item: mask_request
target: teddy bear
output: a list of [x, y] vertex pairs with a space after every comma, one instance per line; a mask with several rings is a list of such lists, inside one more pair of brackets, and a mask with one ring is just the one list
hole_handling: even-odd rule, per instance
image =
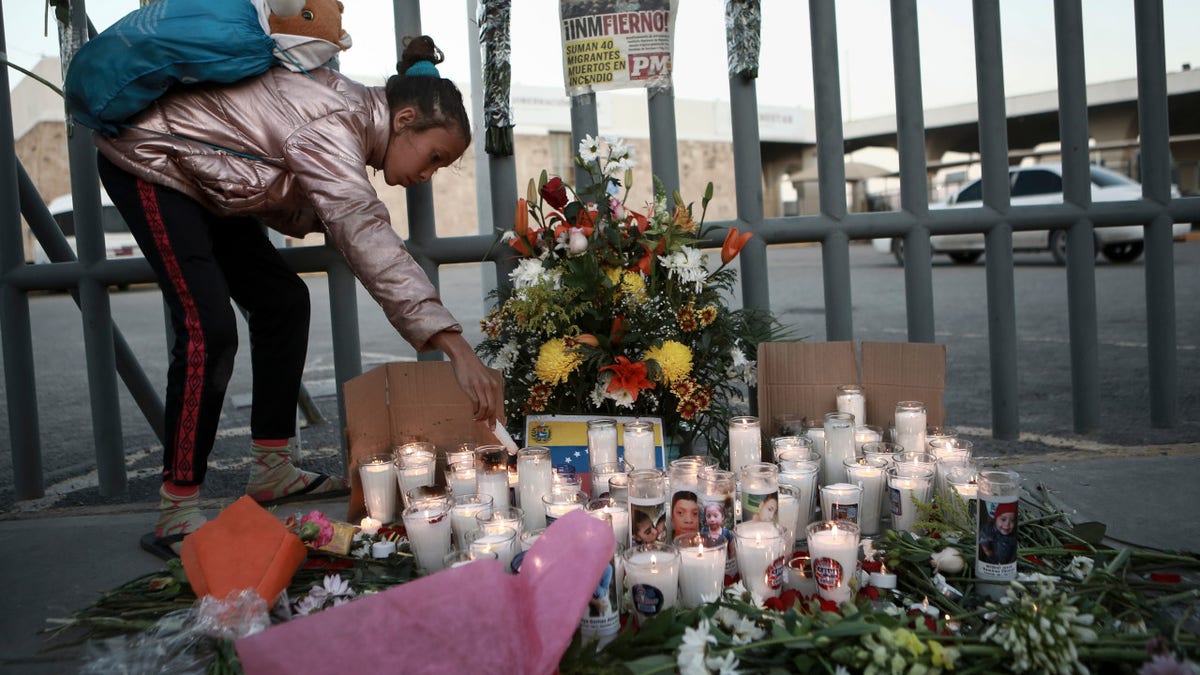
[[251, 0], [257, 10], [263, 29], [275, 42], [274, 56], [285, 66], [293, 70], [302, 71], [322, 66], [352, 45], [352, 40], [341, 24], [345, 5], [339, 0]]

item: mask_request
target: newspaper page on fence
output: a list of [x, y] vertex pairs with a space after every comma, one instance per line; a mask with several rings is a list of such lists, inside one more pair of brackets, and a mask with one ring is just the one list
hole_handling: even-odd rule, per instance
[[560, 11], [566, 91], [570, 97], [595, 91], [624, 88], [671, 87], [673, 28], [678, 0], [560, 0]]

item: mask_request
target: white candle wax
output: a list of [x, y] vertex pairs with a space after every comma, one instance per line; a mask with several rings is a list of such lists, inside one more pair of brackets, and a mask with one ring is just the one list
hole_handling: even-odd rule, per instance
[[895, 442], [902, 446], [906, 451], [921, 452], [925, 451], [926, 444], [925, 440], [927, 415], [924, 410], [909, 410], [897, 410], [894, 421], [896, 438]]
[[377, 534], [383, 523], [378, 519], [368, 516], [361, 519], [359, 529], [363, 535], [372, 536]]
[[874, 428], [860, 426], [855, 428], [855, 456], [861, 456], [863, 445], [869, 442], [878, 442], [882, 440], [882, 436], [880, 432]]
[[630, 514], [629, 510], [618, 505], [619, 506], [605, 506], [604, 511], [609, 514], [611, 520], [611, 524], [615, 540], [622, 546], [627, 545], [630, 535]]
[[760, 425], [756, 422], [740, 421], [734, 421], [728, 426], [730, 469], [736, 476], [740, 476], [742, 466], [749, 464], [762, 462]]
[[508, 451], [511, 454], [516, 454], [519, 450], [519, 448], [506, 429], [499, 421], [496, 421], [493, 431], [493, 434]]
[[820, 597], [840, 604], [851, 599], [852, 591], [851, 582], [857, 571], [858, 537], [851, 531], [835, 528], [828, 530], [821, 530], [809, 533], [808, 537], [809, 551], [812, 561], [814, 577]]
[[724, 542], [719, 545], [708, 549], [704, 545], [680, 548], [681, 564], [679, 583], [680, 589], [680, 604], [686, 608], [697, 607], [718, 597], [723, 589], [726, 560], [726, 547]]
[[889, 483], [892, 529], [900, 531], [912, 531], [917, 519], [916, 501], [927, 502], [930, 480], [921, 478], [895, 477], [889, 479]]
[[477, 516], [490, 517], [492, 510], [491, 504], [468, 503], [466, 504], [455, 504], [450, 510], [452, 534], [458, 550], [466, 550], [466, 535], [478, 528]]
[[787, 532], [787, 537], [790, 541], [794, 541], [799, 517], [800, 504], [797, 496], [781, 489], [778, 494], [779, 503], [778, 516], [778, 522]]
[[662, 551], [640, 551], [629, 557], [625, 566], [625, 582], [630, 589], [635, 611], [642, 621], [668, 608], [675, 606], [678, 598], [678, 582], [679, 570], [677, 557]]
[[[591, 494], [593, 498], [599, 498], [607, 493], [610, 493], [609, 481], [613, 476], [625, 474], [621, 471], [601, 471], [593, 470], [591, 474]], [[614, 467], [618, 465], [615, 463], [611, 463], [607, 466]], [[592, 467], [604, 466], [593, 463]]]
[[525, 515], [524, 519], [525, 529], [535, 529], [546, 525], [546, 512], [541, 498], [551, 492], [553, 482], [552, 465], [548, 454], [540, 458], [526, 458], [518, 456], [518, 481], [519, 503]]
[[611, 426], [589, 427], [588, 432], [589, 462], [593, 466], [618, 462], [617, 450], [618, 446], [617, 431], [615, 425]]
[[885, 475], [883, 470], [876, 467], [860, 465], [846, 467], [848, 481], [861, 487], [861, 492], [858, 513], [858, 521], [862, 535], [874, 535], [880, 531], [880, 524], [881, 506], [885, 481]]
[[648, 429], [632, 429], [626, 428], [624, 436], [624, 461], [630, 465], [631, 470], [656, 468], [655, 451], [653, 432], [652, 428]]
[[872, 572], [869, 576], [869, 581], [870, 585], [880, 589], [896, 589], [898, 580], [897, 575], [884, 571], [879, 572]]
[[827, 420], [824, 428], [825, 442], [823, 477], [824, 484], [840, 483], [845, 481], [844, 460], [856, 457], [855, 442], [855, 428], [852, 421], [846, 420]]
[[[546, 527], [573, 510], [582, 509], [586, 500], [570, 500], [570, 497], [560, 497], [549, 497], [543, 501], [543, 510], [542, 521], [535, 527]], [[529, 524], [528, 515], [528, 511], [526, 511], [526, 527], [530, 529], [535, 529]]]
[[788, 566], [788, 578], [786, 584], [788, 588], [795, 590], [807, 597], [815, 595], [817, 591], [815, 581], [812, 576], [811, 559], [807, 553], [797, 555], [790, 560]]
[[367, 513], [372, 517], [384, 523], [393, 522], [396, 517], [397, 481], [393, 476], [394, 471], [392, 463], [382, 463], [360, 464], [359, 471]]
[[419, 487], [434, 485], [434, 466], [433, 462], [414, 464], [395, 469], [400, 492], [404, 497], [407, 506], [407, 495], [409, 491]]
[[481, 471], [477, 473], [478, 493], [491, 495], [493, 499], [493, 507], [499, 509], [506, 509], [510, 507], [508, 471]]
[[806, 535], [806, 529], [812, 518], [814, 512], [817, 483], [818, 471], [814, 470], [806, 471], [781, 471], [778, 477], [779, 483], [796, 487], [800, 493], [798, 498], [796, 528], [794, 535], [797, 540], [802, 540]]
[[735, 546], [737, 563], [741, 578], [747, 589], [764, 599], [778, 596], [781, 590], [784, 575], [785, 557], [785, 546], [779, 530], [774, 523], [746, 521], [737, 525], [735, 532]]
[[379, 542], [373, 542], [371, 546], [371, 552], [372, 558], [379, 559], [383, 559], [388, 557], [396, 551], [396, 545], [394, 541], [381, 541]]
[[861, 391], [848, 392], [842, 391], [837, 394], [836, 399], [836, 407], [837, 411], [851, 413], [854, 417], [854, 423], [860, 426], [866, 424], [865, 407], [865, 397]]
[[470, 545], [470, 551], [486, 558], [494, 554], [502, 565], [502, 569], [506, 572], [511, 572], [511, 563], [516, 553], [515, 537], [510, 530], [508, 533], [484, 534], [475, 539]]
[[451, 520], [443, 509], [428, 509], [421, 507], [411, 507], [406, 510], [403, 518], [406, 531], [417, 566], [424, 569], [428, 574], [444, 569], [444, 560], [451, 548]]
[[[826, 453], [825, 442], [825, 432], [823, 427], [813, 427], [805, 430], [805, 435], [812, 440], [812, 451], [823, 458]], [[823, 475], [818, 475], [818, 484], [823, 484], [827, 481]]]
[[857, 485], [846, 483], [837, 483], [821, 487], [822, 514], [825, 520], [846, 520], [857, 523], [858, 521], [859, 504], [861, 500], [861, 488]]
[[452, 494], [457, 495], [475, 494], [478, 492], [477, 469], [473, 468], [457, 468], [452, 472], [447, 472], [448, 482]]

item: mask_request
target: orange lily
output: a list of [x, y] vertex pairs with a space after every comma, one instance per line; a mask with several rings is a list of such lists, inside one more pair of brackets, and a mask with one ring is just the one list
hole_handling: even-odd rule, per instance
[[750, 232], [739, 234], [737, 227], [731, 227], [728, 232], [723, 244], [721, 254], [722, 264], [729, 264], [740, 252], [747, 242], [754, 235]]
[[619, 343], [621, 339], [627, 331], [623, 315], [616, 315], [613, 320], [610, 329], [610, 341], [613, 345]]
[[648, 379], [648, 369], [645, 361], [632, 362], [626, 357], [617, 355], [615, 364], [599, 368], [600, 372], [612, 370], [614, 374], [606, 390], [610, 393], [624, 390], [636, 402], [639, 392], [644, 389], [655, 389], [655, 384]]

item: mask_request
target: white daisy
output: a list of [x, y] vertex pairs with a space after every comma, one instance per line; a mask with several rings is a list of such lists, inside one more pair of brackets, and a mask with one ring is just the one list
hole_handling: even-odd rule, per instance
[[599, 140], [590, 135], [586, 135], [579, 143], [579, 154], [582, 160], [586, 162], [591, 162], [596, 160], [599, 154]]

